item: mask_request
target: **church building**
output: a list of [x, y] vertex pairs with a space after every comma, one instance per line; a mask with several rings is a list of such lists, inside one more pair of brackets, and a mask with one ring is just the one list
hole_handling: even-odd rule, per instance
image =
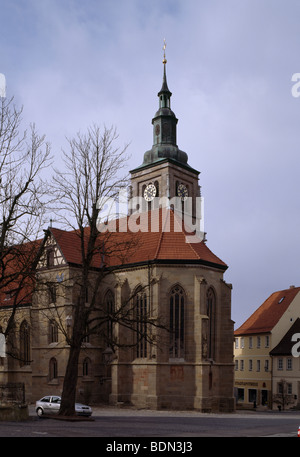
[[[188, 155], [177, 146], [177, 119], [171, 108], [171, 93], [167, 85], [166, 62], [164, 57], [162, 87], [158, 93], [159, 107], [153, 118], [153, 147], [145, 153], [141, 164], [131, 171], [130, 202], [137, 202], [141, 220], [147, 221], [147, 230], [139, 230], [139, 247], [119, 263], [116, 255], [110, 262], [118, 267], [113, 275], [107, 277], [101, 286], [99, 299], [104, 306], [119, 307], [124, 297], [133, 296], [141, 316], [146, 310], [151, 319], [161, 319], [167, 329], [153, 326], [149, 331], [156, 344], [152, 345], [142, 336], [132, 348], [126, 347], [126, 342], [134, 337], [117, 324], [111, 330], [121, 344], [113, 356], [102, 338], [87, 340], [83, 345], [78, 374], [77, 397], [81, 402], [88, 400], [93, 404], [103, 400], [113, 405], [126, 404], [141, 408], [160, 409], [194, 409], [205, 412], [226, 412], [234, 410], [233, 322], [231, 318], [231, 287], [223, 278], [228, 266], [208, 248], [201, 226], [199, 172], [188, 164]], [[19, 310], [20, 316], [16, 323], [16, 341], [23, 355], [23, 363], [8, 358], [0, 358], [0, 382], [25, 382], [27, 401], [34, 402], [44, 395], [61, 395], [68, 348], [54, 319], [49, 319], [48, 312], [41, 306], [42, 300], [38, 290]], [[48, 295], [50, 303], [60, 304], [61, 317], [69, 328], [72, 324], [72, 308], [76, 301], [74, 288], [70, 285], [60, 294], [62, 283], [80, 263], [77, 248], [79, 243], [74, 233], [50, 227], [45, 247], [44, 263], [39, 271], [39, 275], [50, 275], [57, 280], [57, 288]], [[0, 305], [0, 325], [4, 326], [9, 312], [9, 299], [2, 297]], [[136, 206], [131, 203], [128, 216], [135, 214]], [[197, 228], [190, 233], [184, 221]], [[113, 235], [124, 237], [124, 232]]]

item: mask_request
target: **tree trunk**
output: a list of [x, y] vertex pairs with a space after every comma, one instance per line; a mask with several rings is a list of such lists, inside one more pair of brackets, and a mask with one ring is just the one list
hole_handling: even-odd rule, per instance
[[75, 410], [76, 390], [78, 374], [78, 363], [80, 352], [80, 345], [78, 346], [71, 346], [63, 385], [62, 400], [59, 412], [59, 415], [70, 416], [75, 415]]

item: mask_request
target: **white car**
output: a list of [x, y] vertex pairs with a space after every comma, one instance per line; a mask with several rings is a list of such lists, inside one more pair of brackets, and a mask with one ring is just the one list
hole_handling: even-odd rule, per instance
[[[61, 397], [57, 396], [45, 396], [36, 402], [35, 410], [38, 416], [41, 417], [45, 414], [49, 414], [58, 413], [60, 408]], [[78, 403], [75, 403], [75, 411], [76, 415], [83, 416], [91, 416], [92, 412], [92, 407]]]

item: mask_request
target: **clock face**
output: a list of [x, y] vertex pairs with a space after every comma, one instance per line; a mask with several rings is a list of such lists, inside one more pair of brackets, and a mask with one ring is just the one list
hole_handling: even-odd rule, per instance
[[177, 194], [180, 198], [181, 196], [181, 200], [184, 201], [187, 199], [188, 195], [188, 191], [186, 187], [186, 186], [182, 185], [184, 184], [179, 184], [181, 185], [178, 185], [177, 190]]
[[154, 184], [148, 184], [144, 192], [144, 197], [146, 201], [152, 201], [156, 195], [156, 186], [155, 188]]

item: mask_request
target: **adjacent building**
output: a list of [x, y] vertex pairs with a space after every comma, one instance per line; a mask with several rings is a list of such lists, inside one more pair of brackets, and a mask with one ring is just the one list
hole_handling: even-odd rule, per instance
[[300, 288], [292, 286], [288, 289], [275, 292], [234, 332], [235, 336], [234, 354], [235, 358], [235, 395], [238, 406], [244, 407], [263, 406], [271, 408], [284, 407], [295, 407], [299, 405], [299, 381], [300, 377], [299, 360], [297, 349], [297, 336], [293, 342], [291, 338], [299, 332]]
[[288, 331], [284, 335], [278, 344], [271, 350], [270, 354], [272, 358], [272, 381], [273, 403], [273, 408], [286, 409], [297, 407], [299, 409], [300, 401], [300, 347], [299, 343], [300, 339], [300, 320], [298, 317], [293, 323]]

